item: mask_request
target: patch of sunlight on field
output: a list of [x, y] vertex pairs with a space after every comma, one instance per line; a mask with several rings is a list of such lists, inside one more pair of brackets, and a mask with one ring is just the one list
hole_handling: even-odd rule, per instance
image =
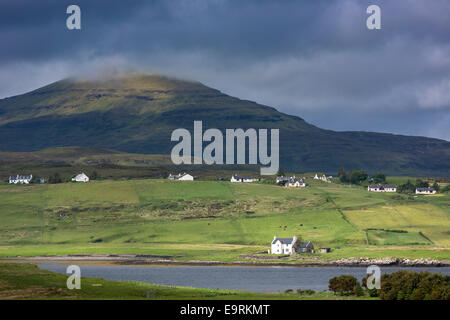
[[134, 187], [131, 181], [94, 181], [86, 183], [69, 183], [48, 185], [48, 189], [45, 195], [47, 198], [47, 207], [60, 206], [79, 206], [84, 204], [91, 205], [104, 205], [117, 204], [138, 203], [138, 197]]
[[379, 229], [402, 230], [416, 232], [422, 232], [424, 236], [437, 244], [446, 246], [450, 245], [450, 220], [445, 212], [439, 208], [427, 203], [419, 203], [417, 204], [399, 205], [390, 207], [388, 206], [381, 206], [363, 210], [345, 210], [344, 213], [353, 223], [362, 229], [374, 228]]

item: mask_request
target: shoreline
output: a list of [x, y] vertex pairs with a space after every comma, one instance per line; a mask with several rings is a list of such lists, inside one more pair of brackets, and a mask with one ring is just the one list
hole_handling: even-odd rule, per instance
[[91, 255], [76, 255], [17, 257], [0, 258], [0, 262], [75, 262], [89, 264], [137, 265], [158, 266], [236, 266], [259, 267], [358, 267], [366, 267], [370, 265], [377, 265], [381, 267], [431, 267], [435, 268], [450, 267], [450, 260], [441, 261], [429, 259], [418, 259], [414, 260], [393, 258], [378, 259], [358, 258], [347, 258], [329, 261], [320, 261], [312, 262], [308, 261], [302, 262], [268, 262], [246, 261], [227, 262], [221, 261], [180, 261], [172, 260], [167, 256], [133, 255], [102, 255], [95, 254]]

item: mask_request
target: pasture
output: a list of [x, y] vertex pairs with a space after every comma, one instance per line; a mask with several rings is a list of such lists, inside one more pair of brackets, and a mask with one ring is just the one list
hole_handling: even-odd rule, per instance
[[314, 182], [313, 186], [302, 189], [288, 189], [269, 184], [259, 183], [245, 184], [220, 181], [172, 181], [157, 179], [93, 181], [88, 183], [71, 183], [36, 185], [0, 185], [0, 256], [28, 256], [45, 254], [106, 253], [163, 254], [172, 255], [180, 260], [198, 259], [203, 260], [236, 261], [240, 254], [266, 251], [274, 235], [281, 237], [299, 236], [303, 239], [312, 241], [315, 247], [340, 247], [324, 257], [373, 256], [386, 256], [385, 248], [390, 256], [417, 257], [417, 251], [421, 256], [450, 260], [450, 195], [443, 195], [414, 197], [398, 194], [370, 193], [361, 187]]

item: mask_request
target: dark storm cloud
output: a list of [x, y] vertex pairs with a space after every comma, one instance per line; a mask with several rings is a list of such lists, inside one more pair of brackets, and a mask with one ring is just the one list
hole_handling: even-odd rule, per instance
[[[443, 0], [429, 2], [421, 0], [381, 1], [344, 0], [338, 1], [270, 1], [264, 0], [242, 1], [209, 0], [135, 1], [36, 1], [10, 0], [0, 3], [0, 39], [2, 46], [0, 53], [0, 97], [19, 94], [67, 76], [111, 68], [153, 71], [201, 81], [232, 95], [270, 105], [289, 113], [298, 115], [320, 126], [338, 130], [368, 130], [431, 136], [450, 140], [450, 18], [450, 2]], [[66, 9], [69, 4], [79, 4], [82, 12], [82, 31], [70, 31], [65, 28]], [[379, 4], [382, 10], [382, 30], [370, 31], [365, 27], [366, 9], [369, 4]]]

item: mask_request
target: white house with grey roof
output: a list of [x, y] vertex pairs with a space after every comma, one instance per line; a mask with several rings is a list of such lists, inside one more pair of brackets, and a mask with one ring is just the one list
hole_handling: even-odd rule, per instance
[[259, 179], [248, 176], [245, 176], [233, 175], [230, 180], [231, 182], [235, 182], [248, 183], [255, 182], [259, 181]]
[[375, 192], [396, 192], [396, 185], [390, 184], [377, 184], [373, 185], [369, 185], [368, 187], [368, 191]]
[[293, 177], [291, 177], [285, 185], [287, 187], [306, 187], [306, 184], [303, 179], [299, 178], [295, 178], [295, 176]]
[[432, 188], [426, 187], [418, 187], [420, 188], [416, 188], [415, 193], [418, 194], [436, 194], [436, 190]]
[[295, 175], [293, 176], [278, 176], [276, 179], [276, 183], [278, 184], [282, 184], [286, 187], [306, 187], [306, 184], [302, 178], [296, 178]]
[[327, 177], [325, 174], [319, 175], [316, 173], [314, 177], [315, 180], [319, 180], [330, 183], [331, 181], [330, 179], [333, 177], [329, 176], [331, 177]]
[[295, 236], [292, 238], [279, 238], [275, 236], [271, 244], [271, 253], [274, 254], [296, 254], [297, 239]]
[[291, 238], [279, 238], [275, 236], [271, 244], [271, 248], [270, 252], [273, 254], [285, 254], [308, 253], [314, 253], [314, 248], [313, 244], [309, 241], [303, 242], [298, 241], [297, 237], [295, 236]]
[[29, 184], [31, 181], [33, 177], [33, 175], [31, 174], [29, 175], [22, 175], [10, 176], [9, 179], [9, 183], [12, 184]]

